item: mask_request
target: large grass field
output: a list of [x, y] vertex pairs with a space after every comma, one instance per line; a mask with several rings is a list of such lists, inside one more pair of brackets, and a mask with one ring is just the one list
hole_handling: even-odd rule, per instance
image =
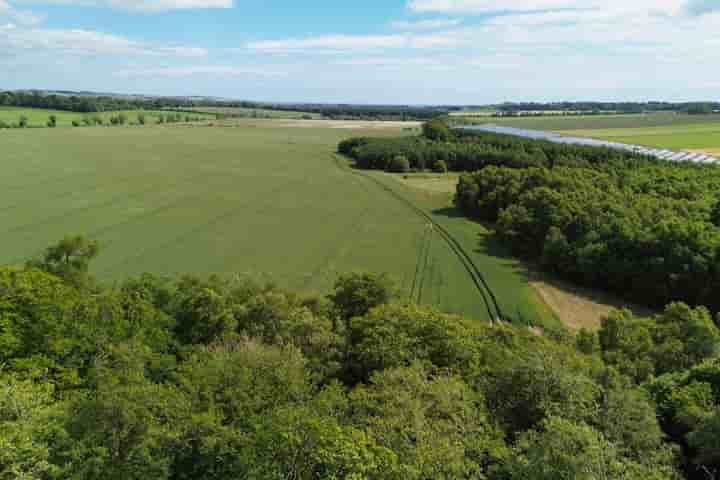
[[[25, 116], [28, 120], [28, 127], [45, 127], [50, 116], [55, 114], [57, 121], [57, 126], [62, 127], [71, 126], [73, 121], [81, 122], [84, 116], [88, 115], [91, 116], [97, 115], [101, 117], [105, 123], [109, 123], [110, 117], [117, 115], [121, 113], [125, 114], [129, 122], [136, 122], [139, 114], [141, 113], [145, 115], [147, 123], [154, 123], [160, 114], [165, 115], [175, 113], [173, 112], [149, 111], [119, 111], [94, 113], [88, 114], [55, 110], [18, 107], [12, 107], [0, 106], [0, 120], [10, 125], [18, 123], [21, 116]], [[187, 115], [202, 117], [206, 119], [214, 118], [214, 115], [205, 115], [199, 113]], [[187, 114], [182, 113], [183, 116]]]
[[[247, 121], [234, 128], [206, 127], [174, 127], [7, 130], [1, 133], [4, 153], [0, 181], [0, 234], [3, 238], [0, 264], [21, 263], [67, 233], [82, 233], [101, 242], [103, 252], [93, 265], [93, 273], [106, 282], [147, 271], [162, 275], [193, 274], [246, 274], [310, 293], [327, 292], [339, 273], [351, 271], [388, 272], [399, 282], [408, 297], [481, 320], [488, 320], [487, 309], [458, 257], [437, 233], [430, 222], [387, 192], [374, 179], [353, 172], [332, 153], [339, 139], [361, 134], [400, 134], [401, 128], [368, 131], [318, 127], [292, 128], [274, 121]], [[389, 178], [379, 179], [429, 213], [457, 238], [484, 274], [508, 316], [532, 323], [553, 322], [554, 318], [535, 297], [519, 264], [504, 257], [481, 226], [457, 216], [450, 207], [449, 194], [429, 195]]]

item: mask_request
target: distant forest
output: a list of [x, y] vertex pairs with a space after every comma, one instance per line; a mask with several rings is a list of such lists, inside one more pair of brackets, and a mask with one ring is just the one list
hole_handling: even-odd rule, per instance
[[86, 113], [123, 110], [144, 109], [148, 110], [173, 109], [179, 110], [200, 107], [216, 107], [258, 109], [282, 111], [291, 111], [298, 110], [309, 113], [319, 114], [328, 119], [384, 120], [428, 120], [451, 111], [446, 107], [379, 106], [300, 104], [279, 104], [239, 101], [221, 101], [166, 97], [148, 98], [112, 96], [97, 96], [66, 94], [46, 94], [36, 91], [15, 92], [0, 92], [0, 106], [9, 106], [50, 109]]
[[533, 103], [508, 103], [491, 106], [446, 106], [377, 105], [295, 103], [281, 103], [204, 99], [184, 97], [135, 97], [108, 95], [96, 95], [71, 92], [8, 91], [0, 93], [0, 106], [10, 106], [51, 109], [87, 113], [135, 109], [180, 109], [202, 107], [214, 107], [260, 109], [282, 111], [301, 111], [320, 115], [328, 119], [373, 120], [415, 120], [426, 121], [452, 113], [475, 108], [494, 108], [500, 116], [526, 115], [530, 112], [565, 112], [569, 114], [588, 114], [608, 112], [625, 113], [660, 112], [670, 111], [695, 114], [706, 114], [720, 111], [720, 103], [705, 102], [689, 103], [649, 102], [643, 103], [587, 102]]

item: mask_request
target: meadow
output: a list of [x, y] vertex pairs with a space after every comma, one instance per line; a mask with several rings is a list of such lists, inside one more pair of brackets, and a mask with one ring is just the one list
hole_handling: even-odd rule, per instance
[[[104, 123], [109, 123], [111, 117], [121, 114], [126, 115], [129, 123], [137, 123], [139, 113], [145, 114], [147, 123], [155, 123], [159, 115], [166, 115], [176, 113], [168, 111], [142, 111], [132, 110], [90, 113], [89, 114], [56, 110], [19, 107], [14, 107], [0, 106], [0, 121], [10, 125], [18, 123], [21, 116], [25, 116], [28, 120], [28, 127], [45, 127], [50, 116], [55, 115], [58, 127], [65, 127], [72, 126], [72, 121], [81, 122], [85, 116], [93, 116], [97, 115], [102, 118]], [[188, 115], [209, 119], [215, 118], [215, 115], [197, 113]], [[183, 116], [187, 114], [182, 113]]]
[[[488, 320], [487, 308], [457, 255], [436, 233], [431, 223], [365, 176], [355, 174], [333, 153], [339, 140], [355, 135], [399, 135], [402, 128], [355, 130], [318, 127], [292, 128], [273, 121], [241, 121], [233, 127], [148, 126], [144, 128], [94, 128], [9, 130], [2, 133], [4, 148], [3, 174], [0, 183], [0, 232], [3, 242], [0, 264], [16, 264], [40, 253], [44, 247], [66, 234], [81, 233], [101, 242], [103, 252], [94, 263], [93, 272], [104, 283], [147, 272], [164, 275], [193, 274], [247, 275], [308, 293], [326, 293], [339, 274], [350, 271], [388, 272], [398, 281], [408, 298], [480, 320]], [[511, 316], [528, 323], [552, 322], [554, 318], [533, 295], [519, 263], [477, 247], [485, 229], [453, 213], [449, 194], [430, 195], [391, 179], [382, 179], [448, 228], [470, 254]]]

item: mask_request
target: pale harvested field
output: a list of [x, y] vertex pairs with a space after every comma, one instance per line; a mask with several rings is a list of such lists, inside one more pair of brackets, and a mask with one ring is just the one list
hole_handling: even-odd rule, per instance
[[712, 155], [718, 157], [720, 157], [720, 148], [706, 148], [702, 149], [696, 149], [690, 150], [691, 152], [698, 153], [702, 153]]
[[286, 128], [320, 128], [343, 129], [376, 129], [399, 128], [417, 128], [421, 126], [422, 122], [410, 121], [405, 122], [401, 121], [363, 121], [319, 120], [288, 120], [279, 121], [277, 120], [273, 122], [276, 126]]
[[648, 316], [654, 313], [649, 309], [630, 304], [610, 294], [581, 287], [540, 274], [535, 274], [535, 279], [530, 283], [542, 299], [555, 313], [566, 327], [572, 330], [579, 330], [583, 328], [594, 331], [600, 328], [602, 319], [608, 315], [612, 310], [621, 309], [629, 309], [638, 316]]

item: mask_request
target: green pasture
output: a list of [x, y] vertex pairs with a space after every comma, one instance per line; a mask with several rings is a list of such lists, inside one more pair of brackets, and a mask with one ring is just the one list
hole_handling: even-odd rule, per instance
[[[284, 128], [270, 121], [255, 121], [236, 128], [202, 127], [90, 128], [9, 130], [2, 132], [4, 173], [0, 177], [0, 234], [3, 238], [0, 264], [19, 263], [41, 252], [43, 248], [66, 234], [81, 233], [100, 241], [103, 250], [92, 271], [105, 283], [147, 271], [162, 275], [195, 274], [244, 274], [310, 293], [327, 292], [339, 273], [351, 271], [389, 272], [401, 285], [409, 298], [411, 290], [418, 301], [486, 321], [486, 309], [458, 260], [447, 245], [433, 235], [429, 223], [368, 178], [351, 172], [333, 153], [338, 140], [357, 134], [398, 135], [401, 129], [363, 131], [323, 128]], [[487, 249], [482, 227], [457, 216], [450, 207], [449, 195], [427, 197], [390, 180], [455, 234], [473, 256], [507, 310], [539, 323], [552, 317], [533, 299], [519, 264]]]
[[[28, 127], [45, 127], [50, 116], [55, 114], [57, 121], [57, 127], [71, 126], [73, 121], [81, 122], [86, 115], [92, 117], [96, 115], [103, 119], [104, 123], [109, 124], [111, 116], [116, 116], [122, 113], [126, 115], [128, 123], [137, 123], [139, 114], [144, 114], [147, 123], [155, 123], [159, 115], [175, 114], [177, 112], [163, 111], [142, 111], [132, 110], [94, 113], [83, 113], [20, 107], [12, 107], [0, 106], [0, 120], [10, 125], [18, 123], [22, 115], [28, 118]], [[206, 119], [214, 118], [214, 116], [197, 113], [179, 113], [184, 117], [185, 115], [196, 116]]]

